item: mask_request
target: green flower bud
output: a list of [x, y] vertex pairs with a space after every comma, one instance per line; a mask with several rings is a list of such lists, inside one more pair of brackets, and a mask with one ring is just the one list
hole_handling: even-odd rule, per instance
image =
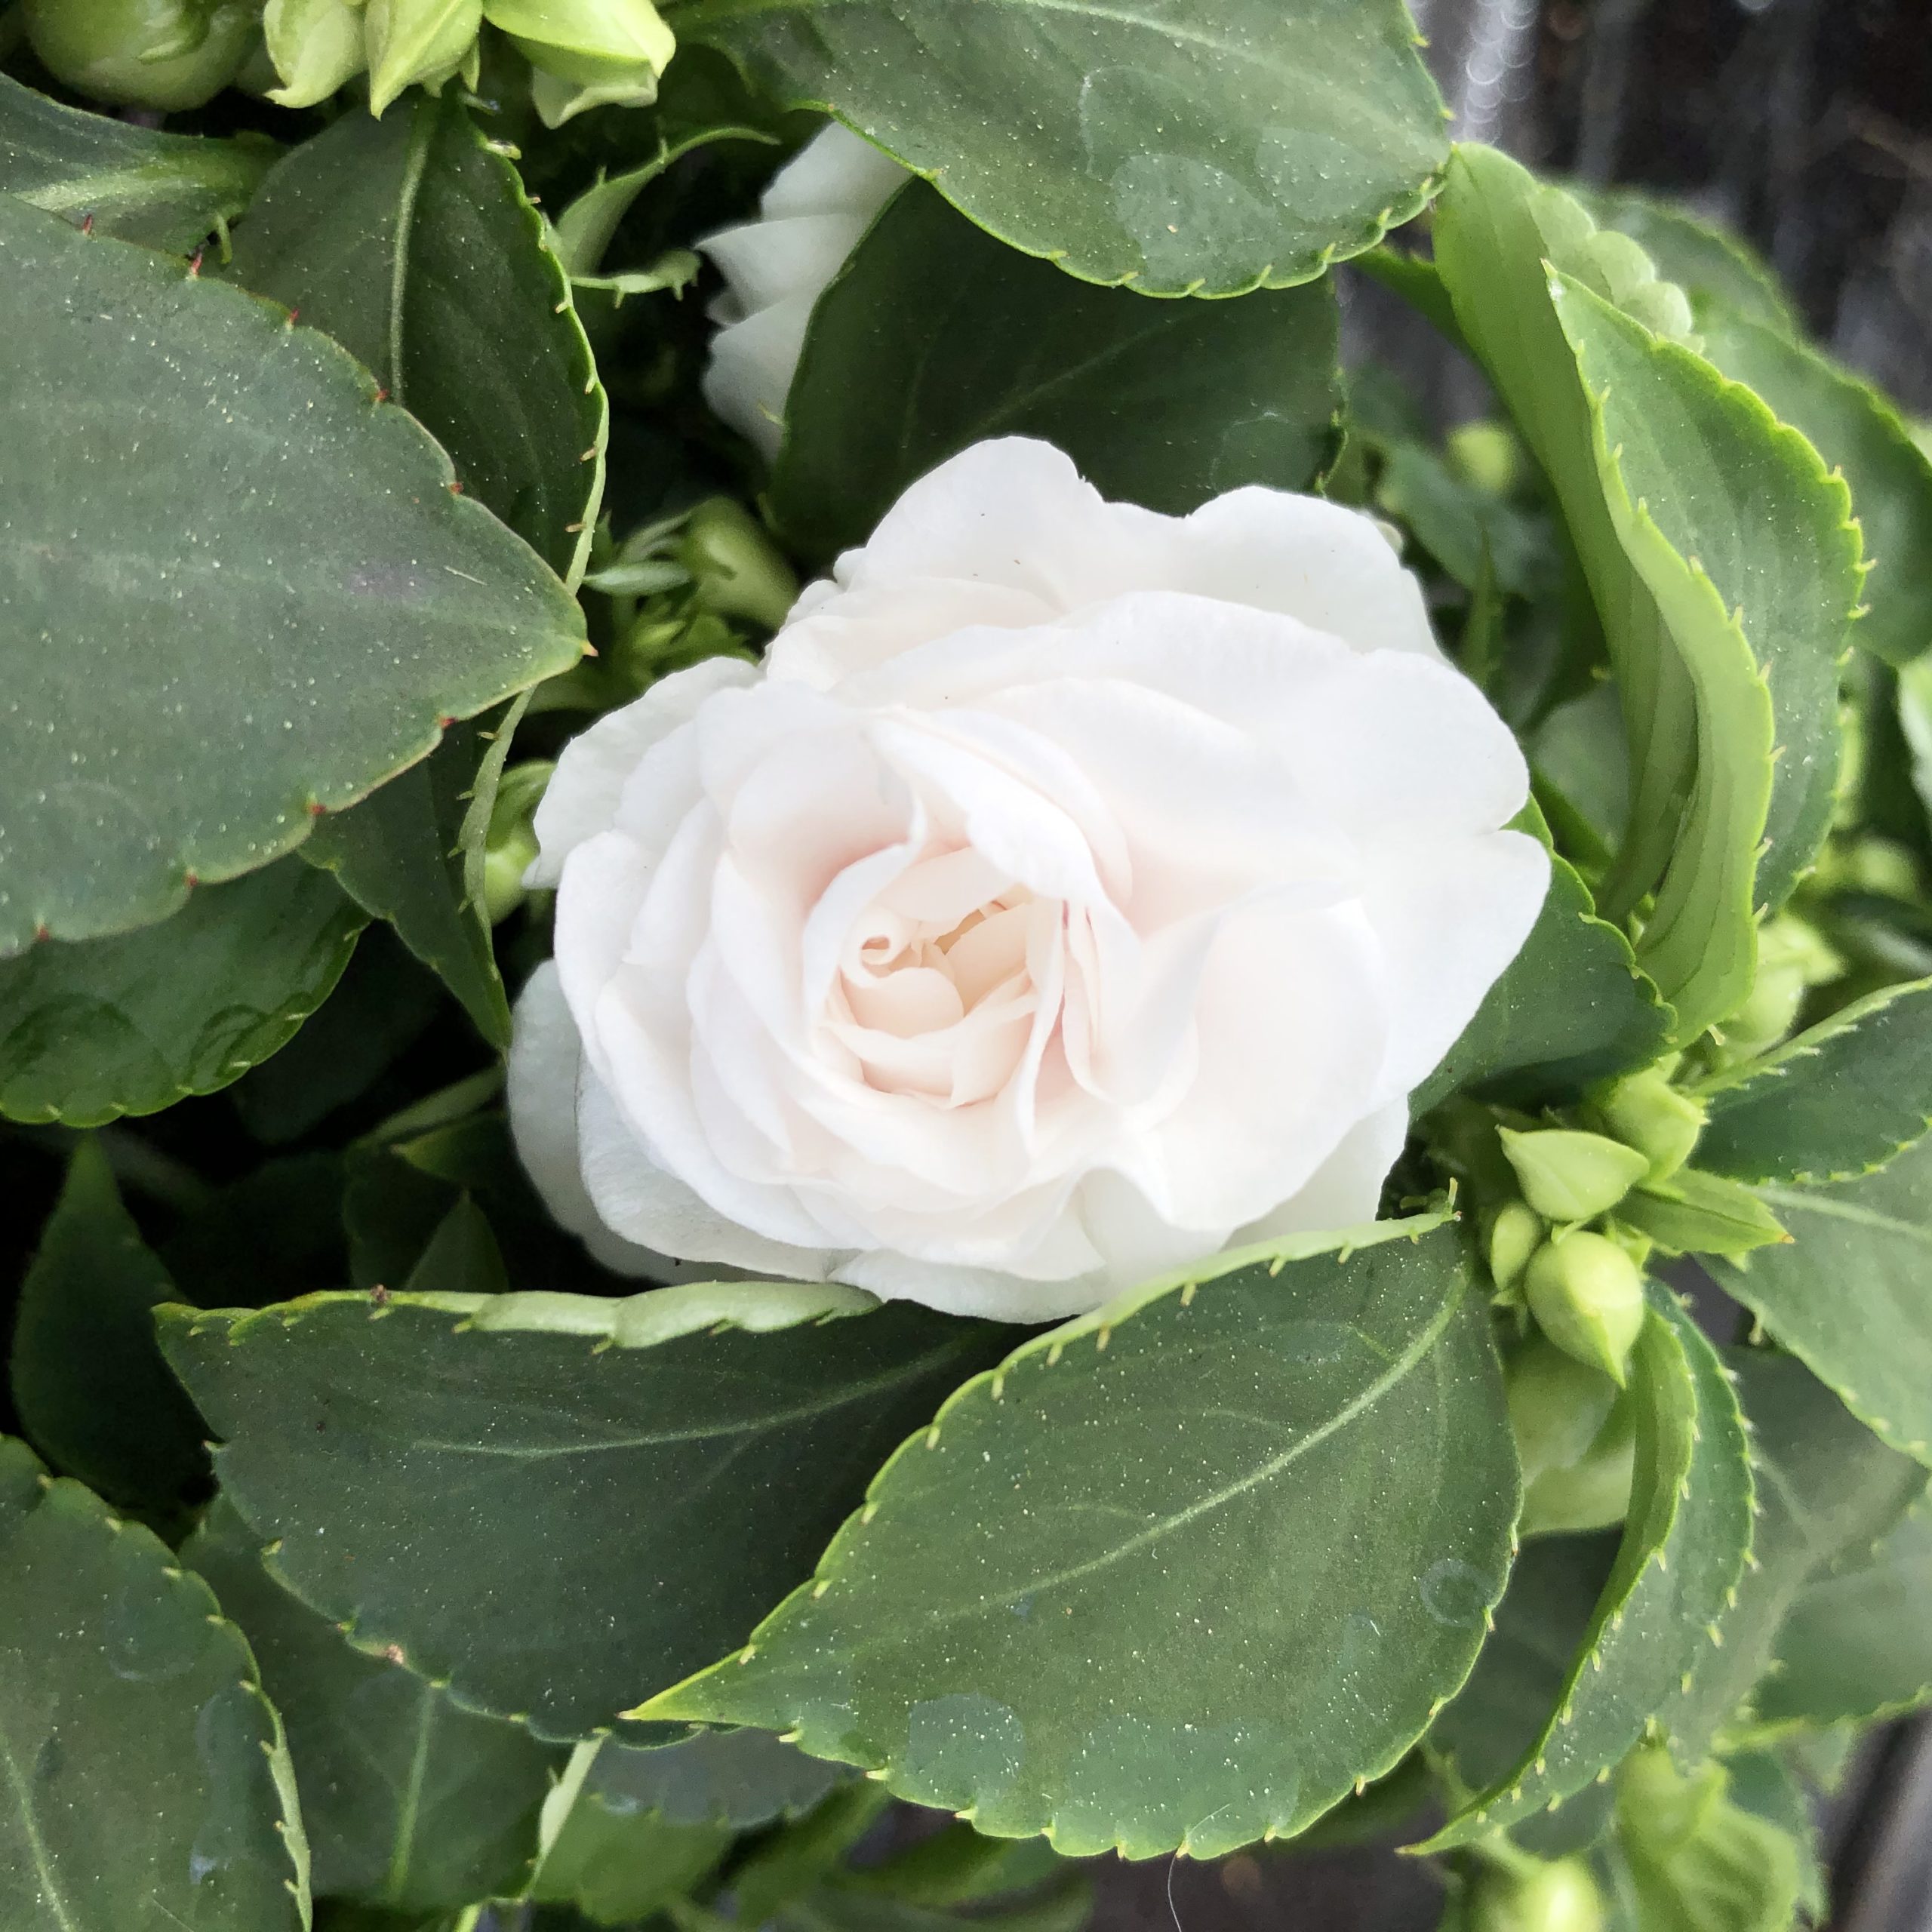
[[774, 632], [782, 624], [799, 593], [797, 578], [758, 521], [737, 501], [722, 496], [702, 503], [689, 515], [678, 546], [678, 558], [692, 577], [701, 606], [721, 617], [743, 618]]
[[1487, 1257], [1492, 1277], [1497, 1289], [1508, 1289], [1517, 1281], [1532, 1257], [1546, 1238], [1547, 1227], [1542, 1217], [1522, 1202], [1509, 1202], [1498, 1211], [1492, 1224], [1487, 1244]]
[[1721, 1023], [1723, 1058], [1730, 1063], [1755, 1057], [1777, 1044], [1789, 1033], [1797, 1020], [1808, 989], [1801, 968], [1791, 964], [1767, 966], [1761, 961], [1753, 985], [1743, 1004]]
[[486, 835], [483, 872], [483, 905], [491, 924], [500, 923], [521, 903], [525, 896], [523, 875], [538, 855], [539, 845], [531, 820], [556, 767], [552, 761], [531, 760], [509, 768], [500, 780]]
[[1545, 1863], [1525, 1857], [1484, 1872], [1475, 1883], [1469, 1922], [1472, 1932], [1601, 1932], [1605, 1921], [1602, 1899], [1586, 1863], [1576, 1857]]
[[350, 0], [269, 0], [262, 21], [268, 52], [282, 85], [269, 91], [269, 99], [294, 109], [314, 105], [331, 97], [367, 66], [362, 8]]
[[1825, 984], [1840, 977], [1845, 970], [1845, 961], [1820, 931], [1807, 921], [1787, 912], [1766, 922], [1758, 931], [1758, 960], [1760, 969], [1792, 967], [1798, 970], [1806, 986]]
[[1706, 1109], [1700, 1103], [1672, 1087], [1662, 1071], [1653, 1067], [1619, 1081], [1596, 1100], [1597, 1112], [1607, 1130], [1620, 1141], [1647, 1156], [1649, 1164], [1648, 1180], [1666, 1178], [1682, 1167], [1692, 1153], [1707, 1118]]
[[253, 46], [260, 7], [246, 0], [23, 0], [23, 11], [28, 38], [41, 60], [58, 79], [94, 100], [166, 111], [184, 110], [202, 105], [230, 83], [242, 68]]
[[533, 66], [533, 100], [546, 125], [555, 127], [591, 106], [603, 104], [648, 105], [655, 100], [658, 79], [675, 49], [675, 39], [650, 0], [485, 0], [485, 17], [507, 34]]
[[371, 76], [371, 109], [378, 116], [411, 85], [420, 83], [436, 91], [472, 57], [482, 17], [481, 0], [368, 0], [364, 11], [365, 51]]
[[1583, 1532], [1620, 1523], [1628, 1514], [1633, 1479], [1635, 1444], [1635, 1404], [1627, 1391], [1617, 1397], [1598, 1432], [1580, 1457], [1566, 1466], [1547, 1468], [1527, 1481], [1518, 1531], [1524, 1537], [1543, 1534]]
[[1870, 835], [1855, 841], [1845, 856], [1844, 883], [1853, 889], [1909, 901], [1916, 900], [1920, 889], [1917, 863], [1908, 848], [1891, 840]]
[[1589, 1220], [1613, 1208], [1650, 1171], [1647, 1158], [1620, 1142], [1598, 1134], [1570, 1129], [1550, 1129], [1521, 1132], [1501, 1128], [1498, 1137], [1530, 1205], [1552, 1223], [1571, 1223]]
[[1448, 432], [1444, 450], [1451, 466], [1463, 480], [1484, 494], [1500, 498], [1509, 496], [1523, 483], [1527, 468], [1521, 443], [1506, 425], [1491, 420], [1471, 422]]
[[1530, 1483], [1547, 1470], [1569, 1467], [1583, 1460], [1602, 1429], [1619, 1395], [1615, 1384], [1599, 1370], [1579, 1361], [1539, 1335], [1533, 1334], [1511, 1353], [1504, 1368], [1507, 1404], [1524, 1481]]
[[1526, 1273], [1526, 1291], [1531, 1312], [1549, 1340], [1580, 1361], [1599, 1367], [1620, 1386], [1626, 1380], [1628, 1358], [1646, 1317], [1641, 1272], [1620, 1245], [1601, 1235], [1574, 1230], [1551, 1241], [1532, 1259]]

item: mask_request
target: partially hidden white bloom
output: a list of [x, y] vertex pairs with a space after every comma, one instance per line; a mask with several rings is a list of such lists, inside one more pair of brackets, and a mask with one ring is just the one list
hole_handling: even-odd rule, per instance
[[760, 219], [715, 233], [697, 244], [723, 272], [728, 288], [711, 312], [722, 325], [714, 338], [702, 391], [712, 410], [746, 436], [769, 461], [781, 442], [785, 406], [814, 307], [879, 210], [909, 177], [899, 164], [843, 125], [826, 125], [771, 180], [760, 203]]
[[539, 811], [534, 882], [557, 886], [555, 956], [521, 1000], [509, 1088], [518, 1144], [555, 1211], [610, 1260], [649, 1265], [637, 1247], [1023, 1321], [1061, 1317], [1229, 1244], [1367, 1221], [1407, 1131], [1406, 1097], [1434, 1068], [1529, 932], [1548, 884], [1543, 848], [1505, 826], [1526, 799], [1525, 764], [1507, 728], [1432, 642], [1420, 590], [1370, 518], [1324, 501], [1250, 487], [1178, 519], [1103, 500], [1053, 448], [1014, 438], [973, 447], [909, 489], [867, 543], [805, 592], [759, 666], [719, 659], [669, 677], [571, 744]]

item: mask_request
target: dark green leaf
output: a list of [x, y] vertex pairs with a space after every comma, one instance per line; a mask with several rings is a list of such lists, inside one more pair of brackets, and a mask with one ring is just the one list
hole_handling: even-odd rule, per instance
[[206, 1479], [208, 1466], [201, 1420], [162, 1361], [155, 1340], [152, 1308], [175, 1297], [174, 1285], [127, 1213], [99, 1146], [88, 1140], [80, 1145], [20, 1291], [10, 1367], [14, 1404], [26, 1433], [54, 1466], [83, 1480], [119, 1505], [169, 1520]]
[[0, 1437], [0, 1757], [8, 1774], [0, 1789], [0, 1924], [26, 1932], [131, 1932], [134, 1927], [192, 1927], [195, 1932], [294, 1932], [308, 1921], [307, 1862], [287, 1749], [241, 1633], [220, 1617], [205, 1585], [177, 1568], [170, 1551], [144, 1527], [118, 1521], [78, 1482], [49, 1480], [22, 1444]]
[[0, 328], [11, 361], [0, 407], [0, 595], [10, 611], [0, 654], [10, 705], [0, 721], [0, 764], [10, 803], [0, 861], [0, 954], [20, 951], [43, 929], [62, 939], [90, 938], [158, 921], [185, 901], [190, 876], [211, 882], [256, 869], [308, 836], [315, 809], [346, 806], [434, 746], [441, 719], [470, 715], [578, 660], [583, 616], [539, 561], [479, 505], [451, 492], [448, 460], [404, 411], [377, 406], [370, 379], [338, 347], [232, 288], [183, 275], [178, 264], [0, 197]]
[[1777, 1638], [1774, 1672], [1759, 1687], [1755, 1700], [1755, 1715], [1764, 1724], [1819, 1726], [1899, 1714], [1932, 1702], [1932, 1620], [1926, 1609], [1932, 1597], [1932, 1506], [1922, 1500], [1875, 1548], [1854, 1549], [1800, 1591]]
[[1004, 1836], [1047, 1832], [1059, 1850], [1217, 1853], [1268, 1833], [1291, 1834], [1400, 1758], [1468, 1671], [1506, 1568], [1517, 1484], [1493, 1342], [1454, 1232], [1380, 1223], [1371, 1247], [1248, 1264], [1199, 1289], [1179, 1277], [1033, 1340], [952, 1398], [933, 1426], [901, 1448], [804, 1585], [731, 1658], [645, 1705], [639, 1716], [795, 1727], [807, 1749], [884, 1771], [887, 1788]]
[[703, 1732], [681, 1742], [653, 1749], [635, 1749], [607, 1740], [596, 1761], [596, 1786], [601, 1803], [615, 1814], [649, 1810], [672, 1826], [724, 1825], [741, 1832], [806, 1814], [848, 1775], [841, 1768], [811, 1758], [766, 1731], [746, 1730]]
[[1755, 1191], [1794, 1237], [1791, 1244], [1760, 1250], [1741, 1266], [1714, 1260], [1710, 1265], [1721, 1286], [1750, 1309], [1781, 1346], [1801, 1359], [1865, 1423], [1893, 1447], [1932, 1466], [1932, 1138], [1921, 1140], [1877, 1172], [1814, 1187], [1767, 1184]]
[[[342, 1217], [343, 1161], [332, 1152], [273, 1158], [241, 1179], [214, 1189], [179, 1222], [158, 1249], [162, 1262], [177, 1286], [177, 1298], [208, 1308], [248, 1305], [340, 1286], [349, 1279]], [[263, 1256], [272, 1253], [273, 1268], [264, 1269]]]
[[1845, 1008], [1763, 1058], [1723, 1073], [1699, 1089], [1711, 1115], [1696, 1152], [1699, 1167], [1748, 1182], [1813, 1183], [1848, 1180], [1880, 1167], [1921, 1137], [1932, 1123], [1932, 980], [1879, 989]]
[[563, 1754], [540, 1745], [521, 1727], [461, 1712], [432, 1685], [384, 1658], [355, 1651], [335, 1627], [275, 1584], [261, 1564], [259, 1542], [226, 1499], [220, 1500], [182, 1550], [182, 1561], [212, 1587], [223, 1611], [248, 1637], [267, 1693], [282, 1717], [295, 1769], [315, 1890], [405, 1912], [460, 1906], [518, 1887], [537, 1850], [537, 1815]]
[[1304, 490], [1333, 457], [1340, 394], [1332, 288], [1262, 294], [1238, 303], [1146, 303], [1124, 291], [1094, 288], [1001, 245], [955, 213], [931, 188], [912, 183], [890, 203], [817, 306], [787, 405], [787, 435], [772, 481], [776, 518], [803, 552], [817, 560], [863, 541], [905, 488], [946, 458], [984, 438], [1036, 435], [1065, 451], [1104, 496], [1179, 514], [1244, 483]]
[[62, 105], [0, 73], [0, 189], [78, 225], [90, 220], [97, 232], [182, 254], [195, 248], [221, 223], [240, 214], [277, 156], [277, 148], [260, 137], [228, 141], [173, 134]]
[[1358, 0], [1341, 12], [1322, 0], [1161, 0], [1128, 11], [1096, 0], [1009, 0], [995, 21], [943, 0], [697, 0], [678, 8], [678, 34], [724, 48], [768, 91], [795, 106], [828, 106], [943, 192], [975, 221], [1025, 254], [1050, 257], [1083, 281], [1130, 283], [1149, 294], [1230, 294], [1312, 280], [1334, 260], [1358, 254], [1420, 208], [1446, 156], [1441, 100], [1416, 54], [1413, 23], [1396, 0]]
[[1782, 420], [1803, 432], [1827, 463], [1843, 471], [1870, 565], [1862, 597], [1869, 609], [1851, 633], [1856, 642], [1892, 664], [1903, 664], [1932, 644], [1932, 461], [1915, 441], [1894, 406], [1871, 386], [1784, 331], [1718, 310], [1699, 312], [1705, 355], [1727, 376], [1755, 390]]
[[1429, 1842], [1432, 1850], [1467, 1844], [1580, 1792], [1638, 1742], [1651, 1718], [1715, 1651], [1716, 1628], [1744, 1567], [1749, 1548], [1753, 1496], [1746, 1435], [1736, 1400], [1715, 1351], [1666, 1291], [1653, 1289], [1653, 1309], [1632, 1360], [1637, 1429], [1631, 1509], [1614, 1565], [1555, 1705], [1546, 1712], [1540, 1734], [1510, 1767]]
[[236, 236], [232, 278], [291, 308], [355, 354], [448, 451], [460, 482], [572, 583], [583, 565], [601, 491], [608, 408], [561, 266], [549, 251], [542, 223], [509, 160], [489, 144], [451, 89], [439, 100], [418, 93], [380, 121], [353, 110], [289, 155], [271, 174]]
[[900, 1305], [875, 1311], [857, 1291], [750, 1285], [664, 1290], [618, 1300], [561, 1296], [316, 1297], [255, 1314], [165, 1315], [164, 1345], [225, 1445], [217, 1458], [223, 1485], [254, 1529], [278, 1543], [275, 1574], [371, 1647], [394, 1646], [468, 1708], [525, 1718], [540, 1737], [573, 1737], [608, 1723], [620, 1709], [735, 1642], [804, 1571], [888, 1449], [1002, 1346], [1004, 1332]]
[[336, 986], [366, 918], [336, 887], [291, 857], [229, 883], [195, 891], [181, 909], [158, 926], [129, 934], [78, 942], [46, 941], [0, 964], [0, 1113], [18, 1120], [95, 1127], [125, 1114], [152, 1114], [185, 1097], [223, 1088], [282, 1047]]
[[498, 1048], [506, 1048], [510, 1036], [510, 1010], [497, 967], [488, 915], [469, 894], [460, 838], [485, 749], [475, 727], [452, 728], [435, 751], [350, 811], [320, 821], [302, 854], [334, 874], [349, 895], [370, 913], [388, 919], [418, 958], [432, 968], [457, 996], [485, 1038]]

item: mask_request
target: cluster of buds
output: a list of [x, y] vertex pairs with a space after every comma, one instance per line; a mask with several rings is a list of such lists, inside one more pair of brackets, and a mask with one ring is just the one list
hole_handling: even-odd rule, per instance
[[531, 63], [532, 100], [547, 125], [555, 126], [586, 108], [605, 103], [649, 104], [676, 42], [651, 0], [23, 0], [24, 26], [37, 55], [57, 78], [94, 99], [171, 112], [198, 106], [239, 78], [263, 48], [276, 85], [266, 87], [269, 98], [291, 108], [316, 105], [366, 72], [371, 108], [378, 115], [412, 85], [435, 90], [459, 75], [472, 86], [478, 78], [479, 35], [487, 21]]

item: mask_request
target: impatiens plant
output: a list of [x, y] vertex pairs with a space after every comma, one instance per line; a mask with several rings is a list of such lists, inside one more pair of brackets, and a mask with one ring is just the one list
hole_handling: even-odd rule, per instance
[[[873, 0], [20, 0], [0, 18], [0, 1149], [17, 1256], [0, 1491], [0, 1923], [11, 1932], [472, 1932], [487, 1924], [934, 1932], [976, 1922], [1078, 1932], [1091, 1902], [1080, 1860], [1395, 1835], [1442, 1875], [1446, 1925], [1472, 1932], [1777, 1932], [1822, 1909], [1807, 1796], [1858, 1727], [1932, 1700], [1932, 464], [1887, 401], [1820, 352], [1744, 246], [1671, 206], [1564, 186], [1447, 135], [1400, 0], [1193, 0], [1035, 9]], [[1338, 285], [1388, 286], [1487, 380], [1487, 413], [1444, 430], [1404, 368], [1339, 355]]]

